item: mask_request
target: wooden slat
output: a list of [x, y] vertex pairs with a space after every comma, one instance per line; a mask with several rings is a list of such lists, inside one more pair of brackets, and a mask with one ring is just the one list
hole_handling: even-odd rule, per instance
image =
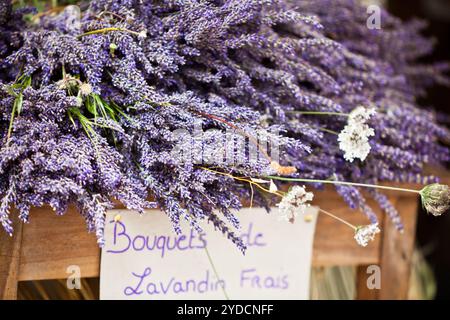
[[360, 265], [357, 267], [356, 278], [356, 299], [359, 300], [377, 300], [379, 296], [379, 290], [377, 289], [369, 289], [368, 285], [367, 284], [368, 277], [370, 276], [367, 272], [369, 265]]
[[[97, 246], [95, 235], [87, 233], [83, 218], [72, 207], [65, 216], [56, 216], [49, 208], [37, 208], [32, 211], [30, 223], [24, 226], [20, 264], [19, 280], [63, 279], [67, 277], [66, 270], [69, 265], [76, 265], [80, 266], [83, 277], [94, 277], [99, 275], [99, 267], [100, 251]], [[378, 239], [365, 248], [360, 247], [353, 241], [353, 231], [346, 226], [324, 215], [319, 215], [313, 253], [313, 265], [318, 266], [370, 264], [379, 263], [380, 240]], [[345, 203], [333, 193], [327, 192], [316, 192], [315, 204], [340, 216], [354, 224], [367, 224], [367, 219], [359, 212], [349, 210]], [[381, 213], [377, 212], [381, 218]]]
[[402, 198], [397, 199], [397, 208], [403, 220], [405, 228], [404, 233], [400, 234], [396, 229], [391, 220], [385, 217], [383, 226], [384, 228], [384, 234], [382, 238], [380, 263], [381, 271], [381, 287], [378, 299], [395, 299], [400, 300], [407, 299], [409, 286], [409, 281], [411, 270], [412, 257], [414, 248], [418, 205], [418, 201], [412, 201], [411, 198]]
[[91, 277], [98, 276], [99, 272], [99, 249], [94, 235], [87, 232], [84, 220], [75, 208], [70, 208], [67, 214], [60, 216], [56, 216], [54, 212], [48, 207], [34, 208], [31, 213], [29, 224], [24, 225], [23, 230], [19, 280], [63, 279], [67, 277], [66, 271], [68, 266], [73, 265], [81, 266], [81, 277]]
[[[347, 226], [323, 214], [319, 214], [318, 223], [316, 227], [316, 233], [314, 241], [313, 256], [313, 266], [349, 265], [368, 264], [377, 263], [379, 260], [379, 236], [365, 248], [359, 246], [353, 239], [354, 231]], [[314, 204], [338, 216], [355, 225], [361, 225], [368, 224], [368, 220], [361, 212], [350, 210], [346, 204], [340, 199], [333, 196], [328, 198], [328, 192], [324, 193], [316, 193], [316, 197]], [[383, 217], [381, 213], [371, 201], [367, 202], [373, 206], [379, 217]]]
[[13, 221], [14, 233], [12, 238], [2, 230], [0, 230], [0, 299], [5, 300], [13, 300], [17, 298], [17, 287], [19, 275], [20, 257], [20, 252], [22, 236], [22, 223], [18, 221], [18, 218], [14, 212], [11, 219]]

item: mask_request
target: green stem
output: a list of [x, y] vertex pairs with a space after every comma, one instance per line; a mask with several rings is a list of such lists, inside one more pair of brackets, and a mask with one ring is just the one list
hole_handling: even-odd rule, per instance
[[286, 113], [292, 113], [306, 115], [321, 115], [340, 116], [348, 116], [350, 115], [346, 113], [334, 112], [329, 112], [311, 111], [289, 111]]
[[14, 102], [13, 106], [10, 120], [7, 133], [7, 142], [9, 143], [10, 138], [11, 136], [13, 125], [15, 115], [16, 111], [16, 102]]
[[342, 185], [362, 187], [373, 188], [396, 191], [415, 193], [419, 194], [422, 192], [419, 190], [409, 189], [403, 188], [386, 186], [370, 184], [358, 183], [348, 182], [342, 181], [326, 180], [312, 179], [296, 178], [292, 178], [273, 176], [266, 176], [263, 178], [291, 182], [317, 183], [329, 184]]
[[339, 133], [332, 130], [320, 127], [318, 129], [325, 132], [336, 135], [339, 135]]
[[[204, 248], [208, 258], [210, 264], [217, 279], [217, 281], [220, 281], [220, 278], [218, 274], [217, 270], [215, 266], [208, 250], [206, 246]], [[226, 300], [230, 300], [225, 289], [223, 282], [221, 282], [221, 287], [223, 292], [226, 299]]]
[[127, 32], [135, 35], [139, 35], [139, 32], [134, 31], [123, 28], [113, 27], [108, 27], [110, 28], [106, 28], [95, 30], [89, 31], [78, 36], [78, 38], [79, 38], [90, 35], [99, 34], [116, 31]]
[[357, 229], [357, 227], [346, 221], [341, 218], [338, 217], [331, 213], [320, 208], [319, 207], [319, 211], [339, 221], [343, 223], [351, 228], [356, 231]]

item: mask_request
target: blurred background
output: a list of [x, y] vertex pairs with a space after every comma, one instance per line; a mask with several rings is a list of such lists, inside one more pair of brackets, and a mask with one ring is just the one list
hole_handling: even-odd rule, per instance
[[[425, 257], [430, 267], [434, 274], [436, 282], [436, 288], [435, 299], [450, 299], [450, 293], [450, 215], [443, 216], [439, 221], [432, 219], [424, 213], [419, 215], [417, 230], [417, 246]], [[410, 0], [406, 1], [398, 0], [387, 1], [388, 10], [403, 19], [408, 19], [414, 17], [420, 17], [429, 21], [429, 27], [426, 31], [426, 34], [436, 38], [437, 42], [434, 54], [427, 59], [433, 60], [450, 60], [450, 0]], [[450, 105], [450, 89], [437, 87], [430, 89], [428, 97], [422, 101], [422, 105], [432, 105], [443, 113], [443, 120], [449, 125]]]
[[[409, 299], [450, 299], [450, 214], [444, 215], [439, 219], [435, 219], [423, 213], [419, 215], [417, 227], [417, 242], [414, 257], [414, 264], [410, 282]], [[436, 38], [436, 48], [434, 54], [426, 59], [431, 61], [444, 60], [450, 60], [450, 0], [360, 0], [367, 4], [376, 4], [383, 5], [393, 14], [405, 20], [415, 17], [425, 18], [429, 23], [429, 27], [426, 31], [427, 35]], [[312, 272], [311, 299], [353, 299], [355, 295], [355, 286], [356, 270], [351, 267], [335, 267], [331, 268], [314, 268]], [[99, 278], [92, 278], [82, 280], [82, 290], [67, 290], [65, 280], [23, 282], [19, 284], [19, 299], [99, 299]], [[425, 106], [432, 106], [442, 112], [442, 122], [450, 123], [449, 103], [450, 99], [450, 90], [446, 88], [435, 87], [430, 89], [428, 97], [420, 103]], [[41, 7], [57, 3], [57, 1], [18, 1], [23, 2], [38, 3]], [[65, 3], [73, 3], [77, 1], [65, 1]]]

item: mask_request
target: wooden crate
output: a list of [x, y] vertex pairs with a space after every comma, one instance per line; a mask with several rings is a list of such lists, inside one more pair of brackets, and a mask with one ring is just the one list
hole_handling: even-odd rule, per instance
[[[358, 299], [406, 299], [408, 290], [412, 255], [414, 247], [416, 220], [419, 198], [414, 194], [390, 192], [390, 199], [399, 211], [405, 225], [405, 232], [401, 234], [397, 232], [390, 219], [379, 210], [375, 209], [380, 221], [382, 232], [380, 236], [366, 248], [359, 247], [353, 239], [353, 230], [325, 215], [319, 215], [314, 243], [313, 258], [313, 266], [358, 265]], [[5, 232], [0, 231], [0, 299], [17, 299], [17, 286], [19, 281], [54, 279], [63, 279], [67, 277], [66, 268], [70, 265], [80, 266], [83, 277], [99, 277], [100, 251], [97, 245], [95, 235], [87, 233], [83, 218], [71, 207], [65, 216], [56, 216], [52, 210], [47, 207], [32, 209], [29, 225], [14, 221], [15, 231], [13, 237], [7, 236]], [[367, 220], [360, 212], [351, 210], [331, 188], [321, 192], [315, 192], [314, 204], [330, 211], [356, 225], [367, 224]], [[379, 265], [381, 269], [381, 290], [369, 290], [366, 284], [367, 278], [366, 267], [373, 264]], [[368, 204], [377, 209], [377, 204], [369, 200]]]

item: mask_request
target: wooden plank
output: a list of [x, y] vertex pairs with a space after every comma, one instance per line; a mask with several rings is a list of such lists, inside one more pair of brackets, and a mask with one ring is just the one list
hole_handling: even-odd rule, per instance
[[[368, 270], [369, 266], [374, 265], [380, 266], [381, 256], [381, 252], [382, 248], [381, 243], [378, 247], [379, 253], [379, 260], [375, 263], [357, 266], [356, 283], [356, 290], [357, 294], [356, 299], [359, 300], [375, 300], [379, 299], [380, 290], [373, 288], [369, 288], [367, 282], [369, 278], [373, 274], [368, 274]], [[383, 218], [380, 219], [381, 234], [379, 238], [382, 239], [389, 236], [385, 234], [384, 225], [390, 218], [383, 215]], [[397, 206], [398, 198], [390, 198], [391, 203], [395, 206]], [[410, 200], [414, 201], [414, 197]]]
[[[82, 277], [95, 277], [99, 275], [100, 254], [94, 234], [88, 234], [83, 219], [74, 208], [70, 208], [68, 213], [63, 216], [57, 216], [48, 208], [35, 208], [32, 212], [29, 224], [24, 226], [20, 264], [19, 280], [63, 279], [67, 276], [66, 270], [69, 265], [78, 265], [81, 269]], [[380, 243], [378, 239], [365, 248], [358, 246], [353, 238], [353, 231], [346, 226], [324, 215], [319, 215], [315, 238], [313, 254], [313, 265], [318, 266], [371, 264], [378, 263]], [[330, 211], [356, 225], [361, 224], [367, 224], [367, 220], [360, 212], [349, 210], [345, 203], [332, 193], [326, 192], [316, 192], [315, 204], [320, 206]]]
[[57, 216], [49, 207], [33, 208], [30, 217], [30, 223], [25, 225], [23, 228], [22, 251], [21, 253], [19, 281], [27, 280], [62, 279], [67, 277], [66, 269], [71, 265], [78, 265], [81, 269], [81, 277], [94, 277], [99, 275], [99, 249], [96, 243], [96, 236], [87, 232], [84, 220], [74, 207], [69, 208], [68, 213], [62, 216]]
[[367, 283], [368, 277], [370, 276], [367, 272], [369, 265], [361, 265], [357, 267], [356, 280], [356, 299], [359, 300], [377, 300], [379, 295], [379, 290], [377, 289], [369, 289]]
[[2, 230], [0, 230], [0, 300], [15, 300], [17, 297], [17, 288], [19, 275], [21, 242], [22, 238], [22, 223], [18, 220], [17, 216], [13, 213], [11, 218], [13, 222], [14, 232], [13, 236], [11, 237]]
[[381, 271], [381, 288], [379, 294], [379, 299], [393, 299], [400, 300], [407, 299], [409, 286], [409, 280], [411, 272], [412, 257], [414, 248], [416, 223], [417, 219], [418, 201], [414, 201], [410, 198], [398, 198], [397, 208], [403, 220], [405, 227], [403, 234], [399, 233], [390, 219], [385, 217], [383, 226], [384, 231], [382, 240], [381, 249], [380, 265]]
[[[99, 269], [100, 251], [97, 246], [95, 236], [87, 233], [84, 220], [72, 206], [65, 216], [57, 216], [47, 207], [33, 209], [31, 216], [30, 223], [24, 226], [19, 278], [21, 280], [60, 279], [67, 277], [66, 270], [69, 265], [79, 265], [83, 277], [94, 277], [99, 275]], [[378, 239], [365, 248], [358, 246], [353, 239], [353, 231], [346, 226], [325, 215], [319, 215], [315, 238], [313, 254], [313, 265], [317, 266], [375, 264], [379, 262], [380, 240]], [[367, 224], [367, 219], [359, 212], [350, 210], [337, 194], [329, 187], [323, 192], [315, 192], [315, 199], [314, 204], [334, 213], [355, 225]], [[382, 215], [376, 204], [369, 199], [369, 203], [382, 220]], [[417, 201], [413, 194], [409, 199], [413, 202]]]
[[[364, 248], [358, 245], [354, 239], [354, 231], [347, 226], [323, 214], [319, 214], [319, 217], [314, 241], [313, 256], [313, 266], [320, 266], [348, 265], [369, 264], [377, 263], [379, 260], [379, 252], [380, 240], [378, 236], [374, 241]], [[316, 199], [314, 204], [342, 218], [356, 226], [368, 224], [368, 220], [361, 212], [350, 210], [346, 204], [341, 199], [335, 198], [328, 198], [326, 194], [316, 193]], [[380, 218], [382, 215], [380, 211], [372, 201], [367, 202], [372, 206]]]

